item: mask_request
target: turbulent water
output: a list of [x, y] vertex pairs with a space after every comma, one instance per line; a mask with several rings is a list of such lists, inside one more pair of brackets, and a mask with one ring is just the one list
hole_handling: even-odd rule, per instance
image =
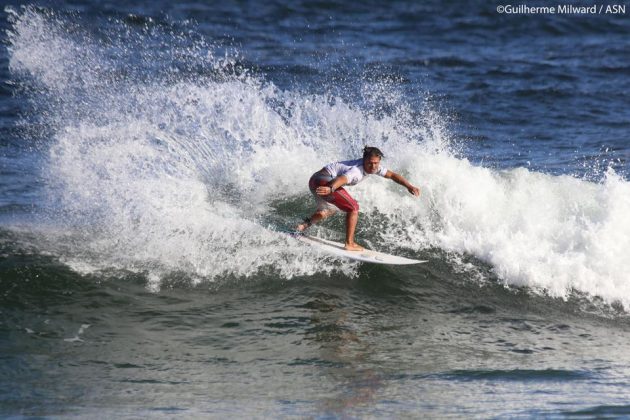
[[[5, 6], [3, 17], [2, 85], [0, 93], [0, 416], [192, 417], [538, 417], [612, 417], [629, 415], [630, 201], [628, 128], [630, 13], [587, 15], [502, 15], [488, 2], [361, 4], [330, 2], [243, 3], [159, 2], [120, 5], [87, 1]], [[429, 260], [427, 264], [404, 267], [375, 266], [334, 258], [284, 234], [315, 206], [306, 184], [311, 174], [329, 162], [359, 157], [364, 145], [378, 146], [386, 154], [383, 164], [422, 189], [420, 199], [386, 179], [372, 177], [348, 190], [361, 204], [357, 242], [398, 255]], [[320, 237], [343, 239], [344, 219], [338, 215], [311, 230]]]

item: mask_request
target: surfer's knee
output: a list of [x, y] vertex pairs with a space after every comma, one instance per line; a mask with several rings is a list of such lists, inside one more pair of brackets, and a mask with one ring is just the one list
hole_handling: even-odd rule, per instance
[[332, 216], [337, 211], [330, 209], [322, 209], [324, 210], [320, 210], [316, 211], [315, 216], [316, 214], [318, 218], [323, 219]]
[[359, 211], [352, 211], [350, 212], [346, 212], [346, 223], [349, 223], [353, 225], [357, 223]]
[[352, 199], [351, 201], [346, 202], [343, 211], [349, 214], [352, 213], [357, 213], [358, 215], [359, 209], [359, 203]]

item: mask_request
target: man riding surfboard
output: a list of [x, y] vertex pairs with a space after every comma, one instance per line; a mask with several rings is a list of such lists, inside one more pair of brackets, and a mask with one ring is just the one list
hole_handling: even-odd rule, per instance
[[312, 225], [334, 214], [339, 210], [346, 212], [346, 230], [345, 249], [352, 251], [363, 251], [363, 247], [354, 242], [354, 235], [358, 219], [359, 204], [352, 197], [343, 186], [345, 185], [352, 186], [362, 181], [367, 175], [376, 174], [391, 180], [407, 188], [410, 193], [416, 196], [420, 196], [420, 190], [411, 184], [402, 176], [379, 165], [384, 155], [377, 147], [364, 147], [362, 159], [334, 162], [327, 165], [312, 176], [309, 181], [309, 188], [317, 203], [317, 208], [314, 214], [296, 227], [297, 231], [302, 232]]

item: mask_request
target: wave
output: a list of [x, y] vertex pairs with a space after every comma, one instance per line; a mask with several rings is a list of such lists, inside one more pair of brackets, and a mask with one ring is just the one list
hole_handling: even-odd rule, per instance
[[[265, 271], [284, 278], [321, 273], [358, 274], [357, 264], [316, 255], [275, 229], [289, 227], [313, 208], [306, 184], [311, 173], [331, 161], [358, 157], [364, 144], [377, 145], [386, 152], [385, 166], [404, 175], [424, 191], [419, 201], [386, 179], [371, 179], [351, 189], [362, 207], [359, 234], [382, 249], [419, 254], [437, 248], [452, 256], [452, 263], [463, 265], [456, 256], [467, 253], [490, 265], [495, 275], [507, 286], [522, 286], [563, 299], [577, 292], [630, 306], [630, 262], [626, 257], [630, 244], [630, 184], [611, 170], [600, 184], [566, 176], [551, 176], [519, 168], [502, 171], [476, 166], [464, 158], [448, 132], [447, 117], [434, 112], [426, 100], [420, 110], [409, 105], [404, 96], [385, 81], [358, 78], [360, 97], [302, 93], [298, 88], [283, 90], [241, 66], [237, 56], [217, 56], [210, 42], [166, 28], [142, 30], [112, 21], [104, 33], [94, 34], [52, 11], [27, 7], [18, 10], [10, 9], [10, 68], [30, 97], [51, 134], [47, 163], [42, 171], [48, 182], [48, 201], [53, 210], [37, 229], [46, 230], [47, 242], [66, 263], [80, 271], [92, 272], [111, 268], [149, 273], [151, 287], [158, 288], [167, 274], [182, 271], [197, 281], [213, 281], [227, 277], [245, 278]], [[324, 226], [319, 234], [332, 234]]]

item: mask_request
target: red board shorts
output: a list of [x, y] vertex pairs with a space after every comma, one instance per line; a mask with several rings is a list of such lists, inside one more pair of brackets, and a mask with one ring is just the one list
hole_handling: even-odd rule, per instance
[[309, 181], [309, 188], [311, 192], [316, 198], [318, 211], [327, 210], [337, 210], [337, 208], [345, 212], [357, 212], [359, 209], [359, 205], [342, 186], [335, 190], [332, 194], [321, 196], [316, 193], [316, 188], [320, 186], [327, 186], [333, 179], [330, 175], [320, 172], [314, 174]]

